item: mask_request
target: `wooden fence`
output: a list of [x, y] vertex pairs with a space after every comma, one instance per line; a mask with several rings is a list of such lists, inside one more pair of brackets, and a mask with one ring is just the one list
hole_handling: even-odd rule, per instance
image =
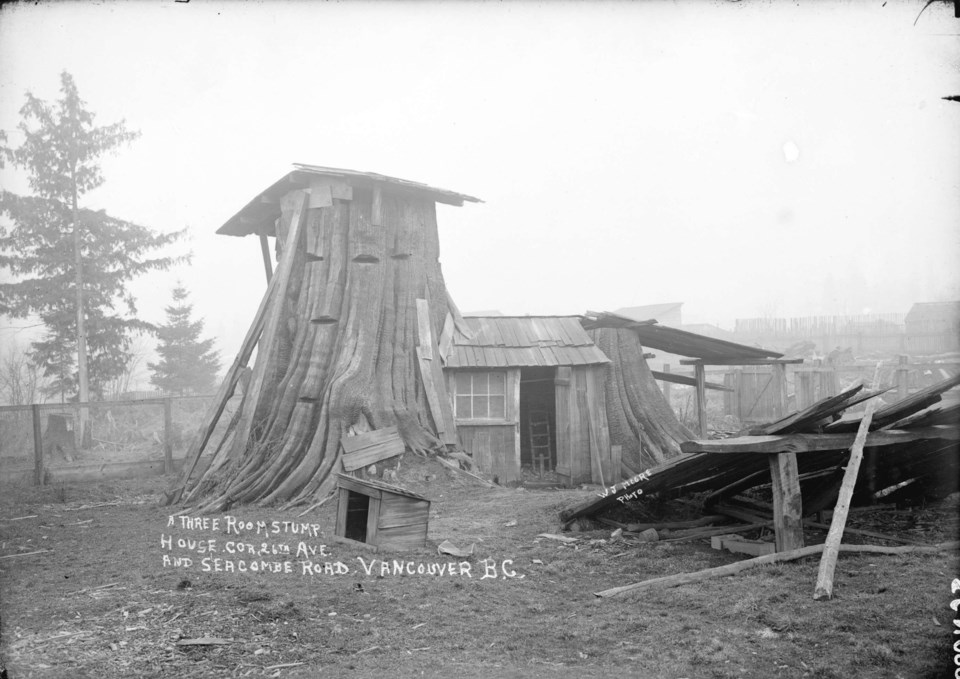
[[[786, 366], [786, 370], [779, 370], [771, 366], [708, 367], [706, 371], [707, 393], [718, 391], [721, 385], [727, 389], [722, 392], [723, 415], [735, 417], [742, 425], [748, 425], [769, 422], [806, 407], [823, 398], [837, 394], [843, 389], [858, 382], [870, 385], [877, 367], [876, 363], [859, 363], [832, 365], [818, 359], [800, 364]], [[960, 361], [941, 361], [931, 362], [900, 355], [880, 362], [879, 383], [884, 387], [895, 387], [895, 391], [888, 392], [884, 397], [888, 401], [905, 399], [910, 393], [944, 380], [960, 372]], [[672, 388], [669, 382], [661, 381], [661, 388], [669, 402], [671, 389], [684, 388], [675, 381]], [[665, 370], [673, 377], [688, 378], [693, 382], [693, 373], [671, 373], [667, 365]]]
[[[175, 426], [173, 414], [175, 406], [183, 406], [193, 402], [209, 401], [212, 397], [203, 395], [67, 403], [52, 403], [17, 406], [0, 406], [0, 462], [9, 463], [0, 467], [0, 478], [9, 481], [29, 475], [29, 466], [23, 469], [24, 454], [32, 453], [32, 480], [35, 485], [44, 485], [50, 475], [48, 464], [55, 451], [72, 466], [74, 453], [78, 458], [83, 456], [74, 434], [81, 410], [85, 409], [89, 412], [105, 411], [108, 419], [119, 415], [118, 409], [133, 413], [131, 427], [141, 426], [161, 433], [158, 442], [163, 454], [162, 462], [142, 460], [126, 460], [108, 463], [98, 463], [101, 468], [109, 464], [134, 470], [138, 466], [156, 467], [157, 473], [170, 473], [175, 470], [174, 441], [179, 435], [179, 427]], [[122, 444], [95, 440], [97, 444], [120, 448]], [[66, 465], [61, 464], [58, 468], [62, 475], [70, 477], [78, 475], [65, 472]], [[204, 403], [198, 403], [189, 410], [204, 409]]]
[[851, 348], [857, 355], [869, 352], [906, 353], [914, 355], [928, 355], [960, 350], [960, 336], [950, 329], [940, 329], [906, 326], [904, 314], [871, 314], [871, 315], [736, 319], [735, 324], [735, 341], [782, 349], [799, 342], [809, 341], [815, 344], [820, 354], [826, 354], [838, 348]]

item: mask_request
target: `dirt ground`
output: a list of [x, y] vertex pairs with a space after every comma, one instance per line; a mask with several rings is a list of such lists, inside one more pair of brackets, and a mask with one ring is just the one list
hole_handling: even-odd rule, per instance
[[[156, 503], [167, 479], [39, 488], [0, 486], [0, 657], [10, 678], [53, 677], [576, 677], [765, 678], [930, 677], [953, 676], [951, 580], [960, 576], [957, 554], [841, 557], [833, 601], [812, 601], [818, 558], [758, 568], [731, 577], [601, 600], [593, 592], [655, 577], [725, 564], [742, 558], [710, 549], [709, 541], [648, 543], [612, 538], [609, 529], [565, 534], [576, 542], [565, 543], [538, 535], [559, 532], [558, 512], [598, 490], [488, 489], [435, 463], [407, 455], [403, 462], [401, 484], [432, 499], [428, 546], [412, 553], [377, 553], [333, 541], [335, 500], [298, 519], [299, 511], [235, 508], [211, 524], [186, 525]], [[957, 538], [956, 496], [939, 505], [893, 516], [886, 527], [930, 543]], [[437, 545], [443, 541], [476, 549], [471, 557], [438, 556]], [[673, 512], [677, 507], [644, 505], [646, 514]], [[823, 541], [823, 533], [808, 532], [807, 543]], [[175, 557], [192, 559], [190, 567], [172, 565]], [[238, 543], [265, 554], [240, 554]], [[319, 572], [303, 574], [305, 560]]]

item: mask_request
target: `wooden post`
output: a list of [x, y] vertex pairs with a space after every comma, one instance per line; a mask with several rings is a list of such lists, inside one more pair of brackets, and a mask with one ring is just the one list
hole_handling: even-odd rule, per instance
[[811, 405], [816, 401], [813, 382], [813, 373], [802, 371], [795, 371], [794, 376], [795, 380], [796, 410], [801, 410]]
[[896, 373], [896, 381], [898, 393], [898, 400], [903, 400], [907, 398], [909, 393], [909, 380], [908, 355], [899, 355], [898, 360], [898, 367]]
[[[661, 381], [661, 389], [664, 397], [669, 406], [671, 403], [671, 383], [668, 381]], [[663, 372], [667, 373], [671, 373], [671, 368], [669, 363], [665, 363], [663, 366]]]
[[164, 473], [169, 474], [173, 472], [172, 453], [172, 422], [171, 399], [168, 397], [163, 400], [162, 409], [163, 407], [164, 431], [163, 437], [164, 457]]
[[795, 453], [777, 453], [769, 456], [773, 501], [773, 512], [776, 548], [778, 552], [794, 550], [803, 547], [802, 504], [797, 462]]
[[43, 446], [41, 430], [41, 423], [40, 408], [38, 404], [31, 405], [32, 416], [34, 447], [34, 460], [35, 464], [34, 473], [34, 485], [40, 486], [44, 486]]
[[707, 418], [706, 405], [705, 382], [705, 366], [700, 362], [695, 364], [696, 397], [699, 434], [700, 438], [707, 438]]
[[820, 390], [819, 399], [838, 394], [838, 383], [836, 367], [830, 364], [827, 369], [819, 373], [820, 377]]
[[862, 417], [846, 468], [829, 531], [826, 539], [820, 564], [814, 596], [815, 600], [832, 598], [833, 578], [841, 541], [857, 477], [865, 443], [874, 412], [877, 406], [877, 398], [869, 400]]
[[259, 238], [262, 256], [263, 259], [267, 283], [269, 284], [271, 277], [272, 279], [273, 272], [272, 263], [269, 248], [268, 240], [266, 236], [261, 234]]

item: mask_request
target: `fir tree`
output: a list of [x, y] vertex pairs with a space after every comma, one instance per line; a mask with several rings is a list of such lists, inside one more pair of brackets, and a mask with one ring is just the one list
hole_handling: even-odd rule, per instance
[[95, 128], [94, 114], [86, 109], [70, 73], [61, 73], [61, 99], [51, 104], [27, 93], [18, 128], [23, 140], [18, 148], [7, 148], [5, 135], [0, 135], [0, 155], [14, 166], [27, 171], [33, 196], [19, 196], [7, 191], [0, 192], [0, 212], [12, 222], [12, 227], [0, 227], [0, 269], [8, 268], [18, 282], [0, 284], [0, 314], [21, 318], [36, 313], [46, 327], [45, 337], [34, 343], [31, 358], [51, 381], [50, 392], [87, 400], [89, 393], [100, 394], [104, 384], [122, 373], [127, 362], [130, 332], [152, 330], [152, 326], [137, 319], [135, 302], [126, 289], [126, 282], [148, 271], [165, 269], [184, 258], [147, 256], [181, 238], [183, 231], [165, 234], [79, 206], [81, 196], [103, 184], [99, 157], [135, 139], [138, 134], [127, 130], [123, 122]]
[[159, 344], [157, 351], [161, 358], [159, 362], [147, 364], [153, 373], [151, 383], [168, 392], [183, 394], [188, 392], [209, 393], [215, 385], [220, 365], [219, 353], [213, 349], [214, 340], [210, 339], [200, 340], [204, 324], [202, 320], [191, 320], [193, 306], [186, 302], [189, 293], [179, 281], [173, 292], [173, 305], [166, 307], [167, 323], [158, 327]]

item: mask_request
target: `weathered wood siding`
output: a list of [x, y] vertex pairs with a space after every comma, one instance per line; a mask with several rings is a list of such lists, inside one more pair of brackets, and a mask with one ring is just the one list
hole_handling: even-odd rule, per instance
[[521, 481], [519, 450], [517, 446], [518, 423], [513, 425], [475, 425], [459, 426], [458, 431], [463, 448], [472, 454], [475, 463], [480, 470], [496, 477], [500, 484]]
[[[606, 409], [603, 376], [603, 366], [579, 366], [575, 367], [559, 367], [555, 384], [556, 389], [557, 471], [571, 485], [588, 482], [601, 483], [601, 469], [603, 483], [620, 481], [620, 460], [615, 460], [611, 449], [606, 417]], [[598, 458], [602, 468], [597, 467]]]
[[[456, 419], [457, 431], [461, 446], [472, 455], [475, 463], [481, 471], [495, 476], [501, 484], [521, 481], [520, 452], [519, 406], [520, 370], [514, 368], [494, 372], [506, 373], [506, 417], [502, 420], [486, 420]], [[456, 371], [447, 371], [448, 392], [452, 401], [456, 402]]]

